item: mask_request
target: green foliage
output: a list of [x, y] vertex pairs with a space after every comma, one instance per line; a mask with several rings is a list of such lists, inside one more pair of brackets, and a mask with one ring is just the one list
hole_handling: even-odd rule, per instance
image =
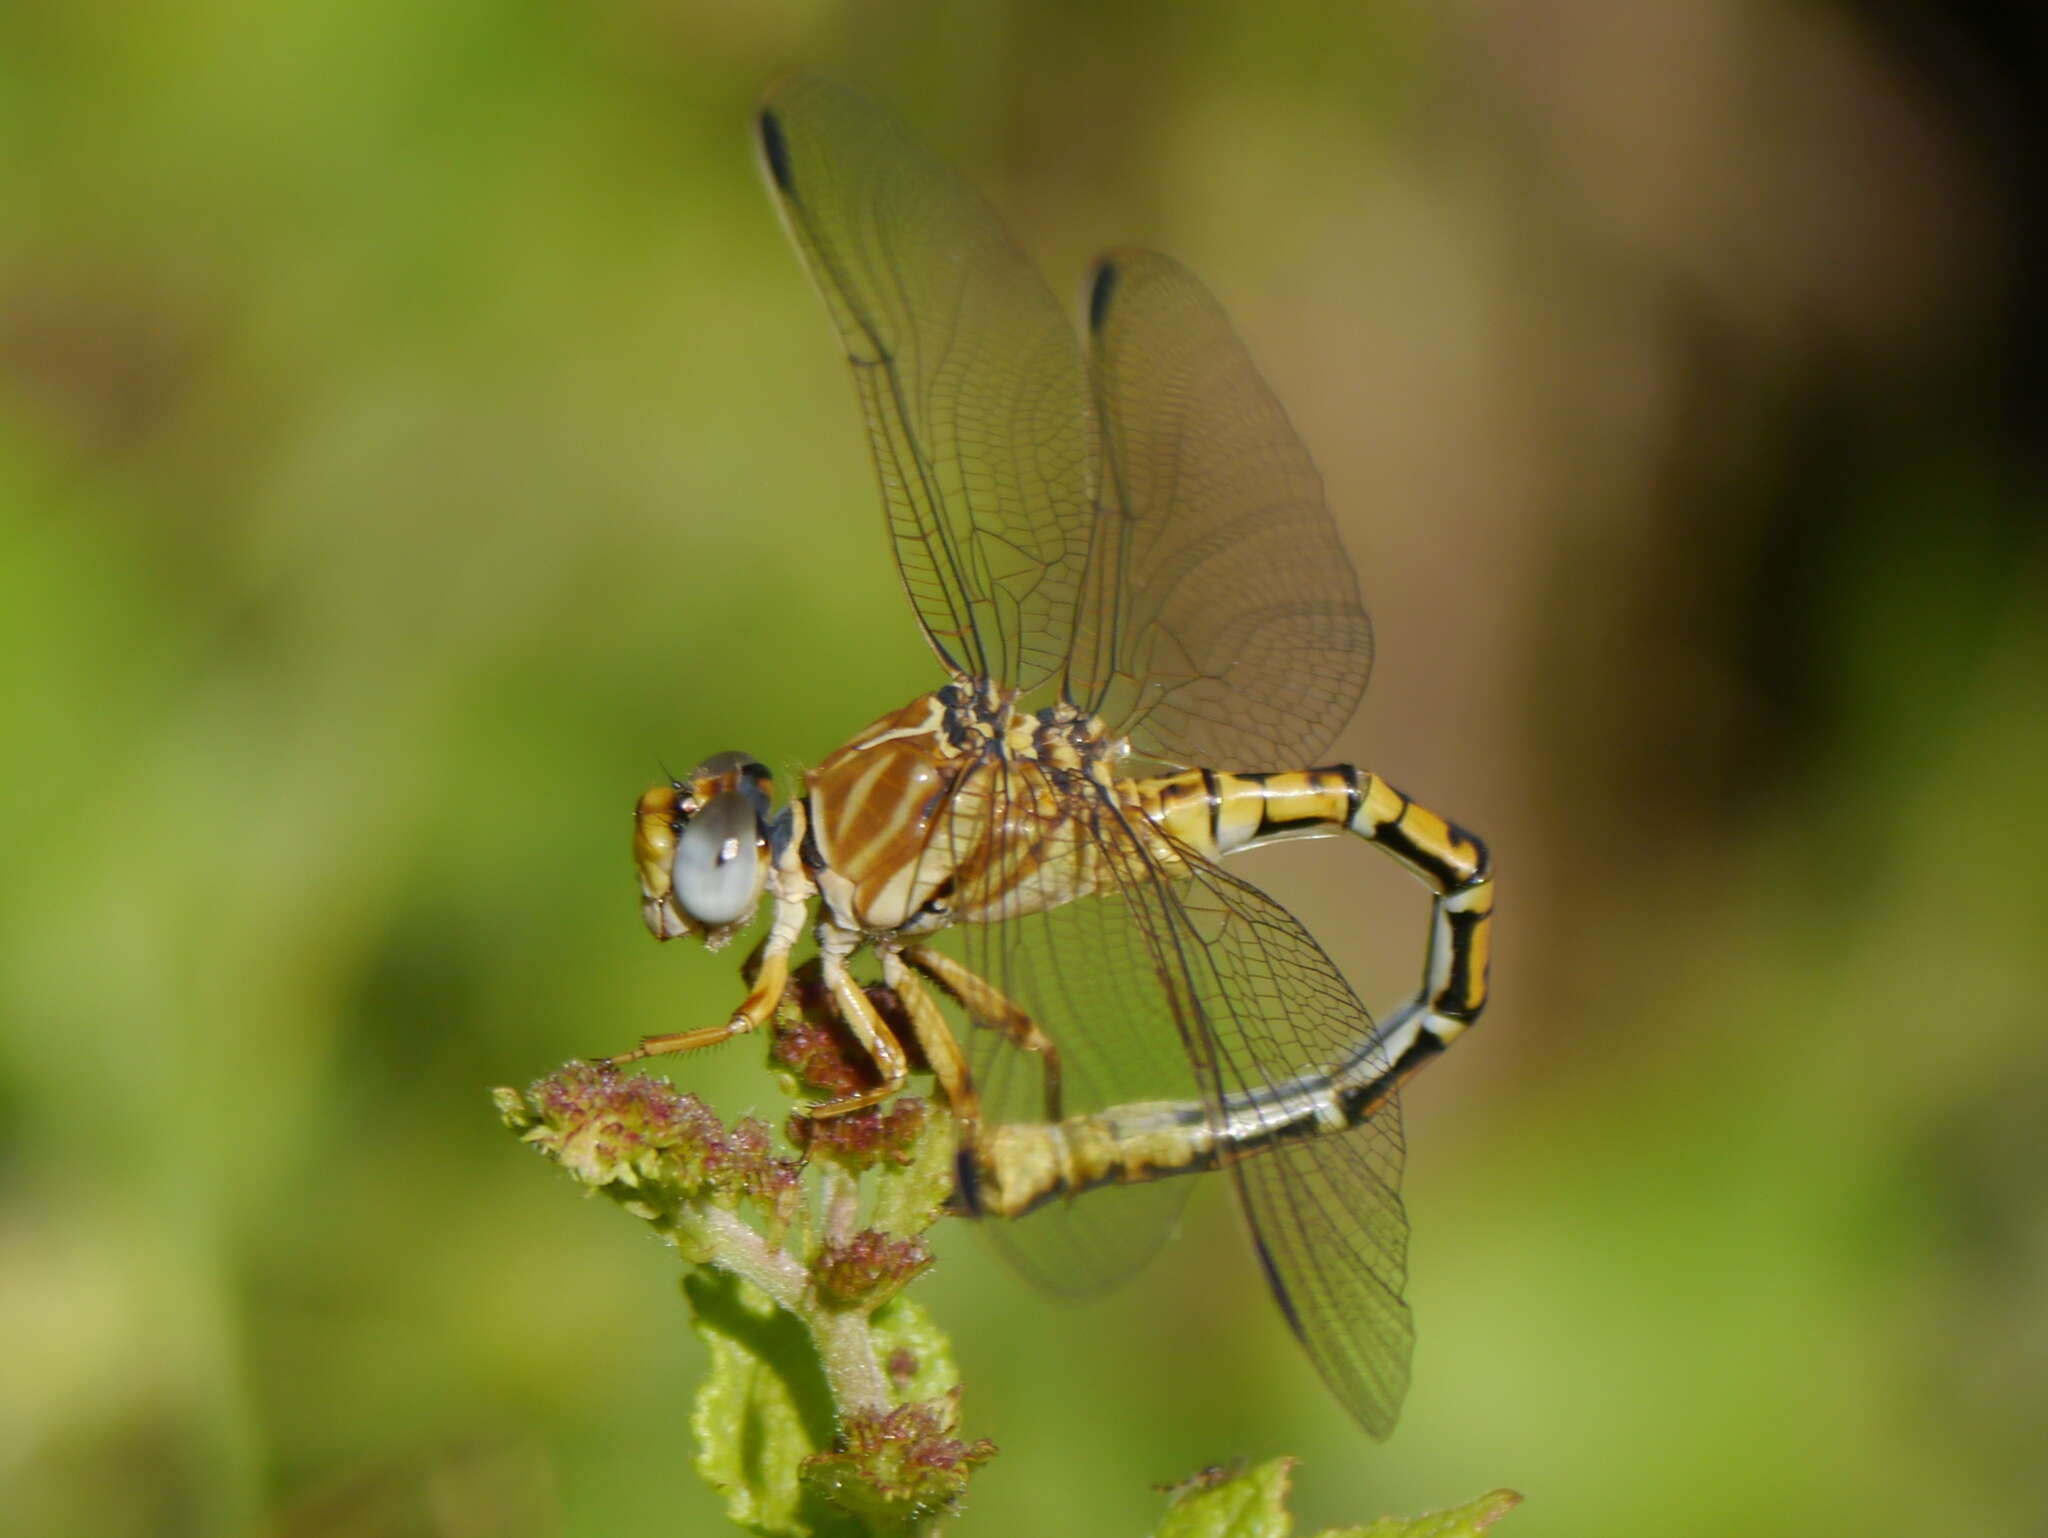
[[1503, 1489], [1493, 1491], [1463, 1505], [1406, 1519], [1388, 1516], [1362, 1527], [1341, 1533], [1333, 1532], [1326, 1538], [1477, 1538], [1523, 1499], [1517, 1492]]
[[[476, 1088], [732, 1008], [732, 967], [647, 938], [622, 848], [631, 800], [657, 767], [738, 746], [792, 768], [939, 679], [899, 591], [848, 386], [746, 153], [748, 116], [770, 74], [813, 67], [853, 76], [974, 176], [1063, 294], [1103, 243], [1163, 244], [1221, 291], [1315, 445], [1383, 627], [1386, 663], [1350, 746], [1495, 838], [1515, 891], [1492, 1022], [1422, 1079], [1411, 1193], [1422, 1387], [1387, 1449], [1356, 1449], [1292, 1349], [1218, 1193], [1134, 1289], [1035, 1331], [1013, 1281], [968, 1243], [946, 1257], [946, 1323], [979, 1336], [967, 1417], [1005, 1445], [962, 1530], [1011, 1538], [1146, 1530], [1104, 1517], [1143, 1479], [1232, 1452], [1298, 1451], [1337, 1515], [1413, 1509], [1523, 1479], [1572, 1538], [1799, 1538], [1817, 1531], [2039, 1533], [2048, 1383], [2048, 1032], [2048, 597], [2038, 447], [2006, 459], [1991, 435], [2029, 420], [2007, 365], [2039, 354], [2005, 303], [2040, 290], [1990, 153], [2024, 173], [2010, 135], [1953, 132], [1941, 79], [1972, 93], [2028, 50], [1949, 49], [1951, 24], [1996, 8], [1837, 5], [1563, 6], [1533, 39], [1503, 8], [1003, 5], [0, 4], [0, 678], [8, 794], [0, 800], [1, 1297], [6, 1531], [118, 1538], [398, 1531], [289, 1520], [332, 1489], [483, 1440], [510, 1466], [456, 1495], [466, 1533], [513, 1490], [536, 1490], [532, 1538], [718, 1533], [724, 1518], [678, 1450], [701, 1349], [600, 1375], [592, 1358], [677, 1306], [674, 1269], [604, 1203], [578, 1203], [474, 1115]], [[1408, 985], [1421, 911], [1369, 858], [1298, 845], [1257, 857], [1375, 1005]], [[677, 1081], [735, 1113], [770, 1092], [747, 1052], [678, 1064]], [[1183, 1365], [1222, 1318], [1259, 1370], [1222, 1405]], [[1059, 1466], [1021, 1478], [1023, 1423], [1058, 1407]], [[1160, 1320], [1198, 1275], [1207, 1324]]]
[[916, 1532], [957, 1507], [970, 1473], [996, 1455], [993, 1444], [984, 1439], [968, 1444], [950, 1435], [954, 1400], [907, 1402], [887, 1411], [859, 1410], [846, 1416], [832, 1451], [811, 1456], [800, 1467], [804, 1483], [843, 1509], [857, 1514], [876, 1533]]
[[[681, 1286], [711, 1360], [691, 1417], [698, 1474], [721, 1496], [730, 1521], [761, 1538], [847, 1538], [856, 1534], [916, 1534], [960, 1508], [971, 1475], [996, 1454], [991, 1442], [956, 1436], [962, 1389], [947, 1337], [902, 1289], [930, 1264], [921, 1234], [945, 1211], [955, 1140], [951, 1118], [912, 1098], [820, 1122], [793, 1118], [790, 1132], [807, 1150], [802, 1164], [773, 1154], [766, 1124], [748, 1118], [727, 1129], [699, 1100], [653, 1078], [574, 1062], [526, 1092], [494, 1091], [504, 1123], [590, 1191], [603, 1193], [660, 1233], [689, 1264]], [[1289, 1538], [1287, 1499], [1293, 1460], [1280, 1458], [1238, 1475], [1210, 1471], [1180, 1489], [1157, 1538]], [[1498, 1491], [1467, 1506], [1406, 1522], [1389, 1518], [1332, 1538], [1475, 1538], [1519, 1497]], [[816, 1029], [786, 1018], [770, 1046], [795, 1091], [822, 1078]]]
[[804, 1487], [798, 1471], [806, 1459], [831, 1447], [832, 1409], [830, 1394], [801, 1321], [733, 1273], [698, 1267], [684, 1277], [683, 1289], [693, 1311], [694, 1328], [710, 1349], [711, 1369], [699, 1390], [691, 1422], [699, 1447], [695, 1465], [701, 1477], [723, 1496], [733, 1523], [766, 1538], [796, 1538], [859, 1529]]
[[[1293, 1524], [1286, 1505], [1295, 1459], [1279, 1457], [1239, 1474], [1207, 1470], [1177, 1491], [1173, 1506], [1155, 1533], [1155, 1538], [1289, 1538]], [[1410, 1519], [1383, 1517], [1369, 1525], [1326, 1532], [1321, 1538], [1478, 1538], [1521, 1499], [1513, 1491], [1497, 1490], [1464, 1505]]]
[[697, 1472], [724, 1497], [732, 1522], [765, 1538], [828, 1538], [839, 1533], [900, 1531], [951, 1507], [963, 1492], [967, 1473], [994, 1453], [989, 1443], [963, 1444], [945, 1434], [958, 1393], [957, 1374], [947, 1343], [922, 1310], [898, 1297], [872, 1315], [874, 1349], [901, 1403], [881, 1416], [855, 1414], [837, 1426], [831, 1390], [803, 1322], [735, 1275], [700, 1266], [683, 1279], [696, 1331], [711, 1350], [711, 1369], [699, 1391], [691, 1424], [699, 1445]]
[[[712, 1363], [692, 1416], [699, 1474], [723, 1497], [730, 1520], [763, 1538], [831, 1538], [839, 1533], [915, 1533], [958, 1506], [972, 1471], [995, 1455], [992, 1443], [958, 1439], [959, 1379], [944, 1335], [899, 1291], [930, 1264], [920, 1232], [939, 1217], [951, 1182], [952, 1123], [913, 1097], [825, 1122], [794, 1121], [807, 1153], [803, 1164], [773, 1154], [767, 1125], [748, 1118], [727, 1129], [699, 1100], [651, 1077], [574, 1062], [523, 1094], [502, 1088], [494, 1096], [506, 1125], [592, 1192], [601, 1192], [660, 1233], [690, 1265], [682, 1286]], [[798, 1021], [774, 1043], [783, 1058], [792, 1036], [818, 1047]]]

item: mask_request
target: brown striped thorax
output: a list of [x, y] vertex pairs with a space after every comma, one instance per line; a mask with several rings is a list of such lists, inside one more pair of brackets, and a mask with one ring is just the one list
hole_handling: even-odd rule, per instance
[[1017, 709], [1012, 695], [955, 683], [876, 721], [807, 775], [811, 868], [824, 903], [839, 923], [869, 936], [925, 933], [955, 922], [982, 922], [1029, 913], [1100, 889], [1101, 870], [1075, 829], [1099, 792], [1114, 792], [1114, 769], [1129, 749], [1104, 733], [1100, 723], [1063, 704], [1033, 713]]

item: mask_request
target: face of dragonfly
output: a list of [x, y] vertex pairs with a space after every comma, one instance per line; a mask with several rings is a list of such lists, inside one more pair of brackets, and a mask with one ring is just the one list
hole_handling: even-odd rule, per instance
[[754, 914], [763, 893], [770, 859], [768, 818], [773, 784], [767, 768], [743, 753], [728, 752], [710, 757], [683, 779], [658, 782], [639, 799], [635, 817], [634, 852], [642, 886], [644, 920], [658, 940], [693, 934], [715, 951], [734, 938]]

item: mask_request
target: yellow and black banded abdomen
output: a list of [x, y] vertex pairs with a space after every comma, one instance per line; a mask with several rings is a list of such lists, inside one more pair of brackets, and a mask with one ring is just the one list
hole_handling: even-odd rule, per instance
[[1377, 845], [1430, 886], [1436, 895], [1428, 969], [1421, 1002], [1445, 1038], [1475, 1018], [1485, 1005], [1492, 901], [1490, 861], [1485, 845], [1476, 836], [1411, 799], [1378, 776], [1349, 764], [1301, 770], [1251, 773], [1199, 770], [1127, 783], [1127, 794], [1150, 819], [1178, 842], [1212, 858], [1283, 840], [1352, 833]]
[[1417, 804], [1377, 776], [1348, 764], [1302, 770], [1250, 773], [1193, 770], [1165, 777], [1129, 782], [1130, 794], [1158, 826], [1211, 858], [1278, 841], [1353, 832], [1383, 846], [1418, 873], [1447, 888], [1465, 884], [1486, 872], [1486, 853], [1478, 838]]

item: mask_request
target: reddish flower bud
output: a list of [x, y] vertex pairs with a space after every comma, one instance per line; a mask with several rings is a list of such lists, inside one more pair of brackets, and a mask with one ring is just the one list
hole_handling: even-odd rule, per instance
[[887, 1412], [855, 1411], [843, 1420], [836, 1451], [806, 1458], [802, 1471], [805, 1482], [844, 1509], [877, 1525], [900, 1526], [956, 1505], [974, 1468], [994, 1457], [997, 1450], [986, 1438], [968, 1444], [951, 1436], [954, 1401], [905, 1404]]
[[825, 1298], [842, 1306], [877, 1306], [932, 1263], [931, 1253], [920, 1238], [898, 1238], [873, 1229], [860, 1230], [843, 1243], [826, 1242], [810, 1269], [818, 1290]]

